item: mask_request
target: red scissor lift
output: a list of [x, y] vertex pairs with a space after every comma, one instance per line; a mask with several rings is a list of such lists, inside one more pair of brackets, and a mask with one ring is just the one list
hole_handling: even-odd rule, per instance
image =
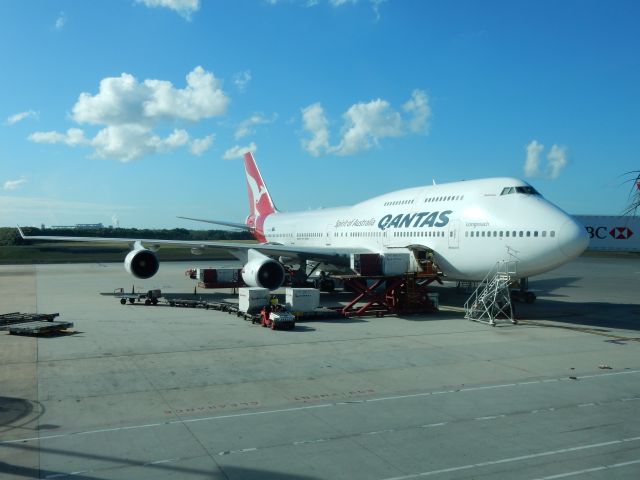
[[380, 317], [388, 314], [428, 313], [438, 311], [437, 307], [429, 297], [428, 285], [437, 280], [437, 275], [429, 275], [407, 274], [402, 276], [386, 277], [374, 276], [376, 277], [348, 276], [340, 277], [346, 287], [357, 293], [356, 297], [341, 309], [341, 313], [348, 317], [354, 316], [373, 315]]

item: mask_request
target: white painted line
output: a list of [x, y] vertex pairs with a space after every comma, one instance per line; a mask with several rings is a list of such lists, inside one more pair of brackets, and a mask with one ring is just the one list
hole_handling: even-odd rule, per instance
[[429, 428], [441, 426], [447, 425], [450, 422], [439, 422], [441, 423], [426, 424], [419, 427], [421, 428]]
[[589, 473], [623, 467], [640, 463], [640, 459], [632, 461], [619, 463], [616, 464], [604, 465], [587, 469], [559, 474], [545, 477], [540, 477], [534, 480], [551, 480]]
[[506, 417], [506, 415], [502, 414], [500, 415], [499, 415], [480, 417], [475, 418], [472, 420], [481, 421], [492, 420]]
[[388, 429], [384, 430], [376, 431], [360, 433], [359, 435], [363, 435], [362, 436], [366, 435], [368, 436], [373, 435], [377, 435], [385, 433], [392, 433], [396, 431], [393, 429]]
[[147, 464], [148, 465], [157, 465], [162, 464], [169, 463], [179, 460], [176, 458], [171, 458], [173, 459], [169, 459], [153, 461]]
[[543, 452], [527, 455], [512, 457], [490, 461], [483, 462], [423, 472], [396, 477], [390, 477], [383, 480], [405, 480], [465, 470], [501, 464], [516, 462], [536, 458], [574, 452], [584, 450], [598, 448], [630, 442], [640, 441], [640, 436], [592, 444], [584, 445], [562, 449]]
[[326, 439], [318, 439], [314, 440], [309, 440], [297, 441], [292, 444], [293, 445], [301, 445], [312, 444], [321, 443], [327, 441]]

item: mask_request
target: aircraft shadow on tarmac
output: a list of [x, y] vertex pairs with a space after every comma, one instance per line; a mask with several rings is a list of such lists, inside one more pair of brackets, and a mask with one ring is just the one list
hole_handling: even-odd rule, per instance
[[[177, 475], [201, 476], [208, 479], [279, 480], [318, 480], [318, 477], [295, 475], [275, 471], [229, 466], [223, 466], [210, 470], [199, 468], [193, 468], [180, 466], [169, 463], [152, 463], [148, 460], [137, 460], [126, 458], [119, 458], [102, 454], [77, 452], [49, 447], [37, 446], [22, 443], [20, 444], [5, 444], [1, 446], [15, 450], [30, 451], [41, 456], [48, 454], [56, 456], [64, 456], [85, 459], [91, 463], [100, 462], [107, 462], [111, 465], [107, 469], [112, 470], [119, 468], [143, 468], [149, 471], [144, 475], [153, 478], [154, 473], [161, 474], [173, 473]], [[29, 478], [48, 478], [71, 475], [42, 468], [14, 465], [0, 461], [0, 478], [3, 474], [14, 475]], [[97, 471], [95, 477], [87, 474], [91, 472], [74, 474], [73, 479], [84, 480], [92, 480], [103, 477], [104, 471]], [[211, 453], [202, 453], [202, 455], [181, 459], [187, 461], [209, 455]]]
[[640, 331], [640, 304], [621, 304], [602, 302], [570, 302], [551, 300], [540, 298], [533, 304], [516, 304], [516, 314], [520, 319], [529, 320], [546, 320], [554, 322], [577, 325], [599, 329], [616, 329]]

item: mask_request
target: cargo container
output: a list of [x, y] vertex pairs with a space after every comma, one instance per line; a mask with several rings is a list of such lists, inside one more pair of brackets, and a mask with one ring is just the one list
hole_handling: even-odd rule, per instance
[[285, 293], [285, 305], [287, 310], [295, 312], [311, 312], [319, 307], [319, 301], [320, 293], [318, 289], [310, 288], [286, 288]]
[[378, 276], [382, 274], [381, 255], [373, 253], [365, 253], [361, 254], [351, 254], [350, 259], [350, 268], [356, 273], [363, 276]]
[[239, 311], [249, 313], [255, 313], [265, 306], [269, 303], [270, 295], [269, 289], [258, 287], [245, 287], [239, 289], [239, 303], [238, 305]]

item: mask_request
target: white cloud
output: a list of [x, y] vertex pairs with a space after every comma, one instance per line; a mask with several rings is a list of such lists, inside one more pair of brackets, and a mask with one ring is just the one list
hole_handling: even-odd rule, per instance
[[277, 114], [273, 114], [270, 119], [266, 117], [260, 113], [255, 113], [248, 118], [242, 121], [238, 126], [235, 133], [235, 138], [236, 140], [252, 134], [256, 131], [252, 127], [256, 125], [266, 124], [273, 123], [277, 118]]
[[190, 147], [190, 151], [195, 155], [199, 156], [209, 149], [213, 143], [215, 136], [216, 135], [212, 134], [200, 139], [195, 139], [191, 142]]
[[345, 123], [341, 142], [335, 148], [335, 153], [339, 155], [351, 155], [378, 145], [381, 138], [388, 137], [396, 137], [403, 134], [402, 121], [400, 114], [390, 108], [390, 104], [386, 101], [379, 99], [366, 103], [359, 103], [351, 106], [343, 116]]
[[243, 92], [245, 91], [248, 84], [252, 80], [251, 72], [248, 70], [241, 72], [239, 72], [233, 75], [233, 80], [234, 84], [238, 90], [238, 91]]
[[[348, 5], [356, 5], [360, 0], [328, 0], [327, 2], [331, 7], [338, 8]], [[388, 0], [369, 0], [369, 4], [370, 4], [374, 13], [376, 22], [380, 19], [379, 6]], [[321, 4], [320, 0], [307, 0], [303, 3], [305, 7], [314, 7]], [[276, 0], [267, 0], [268, 4], [275, 5], [279, 2]]]
[[175, 11], [187, 20], [191, 20], [191, 15], [199, 10], [200, 6], [200, 0], [135, 0], [139, 3], [141, 3], [148, 7], [157, 7], [166, 8]]
[[225, 151], [222, 158], [226, 160], [234, 159], [243, 157], [245, 153], [249, 152], [254, 153], [257, 151], [257, 147], [255, 143], [251, 142], [248, 146], [241, 146], [235, 145], [237, 146], [232, 147]]
[[312, 138], [303, 140], [303, 148], [315, 157], [325, 153], [330, 153], [338, 155], [351, 155], [378, 146], [381, 139], [389, 137], [397, 137], [413, 133], [426, 133], [428, 129], [428, 123], [431, 113], [426, 93], [421, 90], [415, 90], [412, 94], [411, 99], [403, 105], [403, 109], [407, 114], [406, 119], [397, 111], [392, 108], [388, 101], [380, 99], [373, 100], [367, 103], [358, 103], [351, 106], [343, 115], [344, 124], [341, 130], [342, 138], [337, 145], [331, 146], [329, 140], [328, 120], [320, 103], [312, 104], [302, 110], [303, 127], [312, 134]]
[[20, 179], [16, 180], [9, 180], [5, 181], [3, 186], [3, 190], [14, 190], [19, 188], [24, 185], [27, 181], [26, 179]]
[[84, 136], [84, 132], [80, 129], [72, 128], [65, 133], [61, 133], [53, 131], [45, 132], [35, 132], [28, 137], [29, 140], [36, 143], [41, 143], [50, 144], [63, 143], [70, 146], [85, 145], [89, 145], [90, 141]]
[[[567, 164], [567, 148], [553, 144], [547, 156], [546, 176], [554, 180], [558, 178], [561, 172]], [[524, 167], [525, 176], [530, 177], [539, 175], [541, 171], [540, 167], [541, 159], [541, 155], [545, 147], [534, 139], [526, 147], [527, 155]]]
[[403, 109], [414, 116], [408, 122], [409, 131], [416, 133], [427, 132], [429, 126], [428, 122], [431, 115], [431, 109], [428, 102], [429, 100], [425, 92], [417, 89], [412, 92], [412, 98], [403, 105]]
[[102, 124], [112, 125], [132, 123], [151, 124], [163, 119], [196, 121], [224, 114], [230, 100], [221, 88], [221, 82], [216, 79], [213, 74], [198, 66], [186, 76], [187, 86], [183, 89], [177, 89], [168, 81], [150, 79], [140, 83], [132, 75], [124, 73], [119, 77], [111, 77], [101, 80], [98, 94], [94, 96], [88, 93], [82, 93], [73, 108], [73, 119], [79, 123]]
[[185, 129], [175, 129], [165, 138], [154, 132], [154, 128], [163, 122], [189, 121], [194, 122], [224, 114], [230, 100], [221, 88], [221, 82], [211, 73], [198, 66], [186, 76], [186, 88], [177, 88], [169, 81], [149, 79], [139, 83], [131, 74], [124, 73], [118, 77], [111, 77], [101, 80], [98, 94], [81, 93], [72, 110], [72, 119], [79, 124], [103, 126], [92, 139], [85, 137], [83, 130], [77, 128], [69, 129], [67, 133], [51, 132], [34, 132], [28, 139], [37, 143], [63, 143], [70, 146], [86, 145], [94, 148], [93, 156], [100, 158], [111, 158], [126, 162], [152, 154], [169, 152], [188, 145], [191, 152], [200, 156], [211, 144], [214, 138], [192, 139]]
[[101, 130], [90, 143], [95, 149], [94, 156], [105, 159], [112, 158], [117, 158], [123, 162], [131, 161], [149, 155], [159, 153], [166, 153], [188, 144], [190, 139], [188, 133], [184, 130], [175, 129], [169, 136], [162, 138], [144, 126], [132, 124], [110, 126]]
[[39, 113], [32, 110], [17, 113], [8, 117], [5, 122], [6, 125], [13, 125], [19, 122], [29, 118], [38, 119], [39, 117]]
[[310, 131], [313, 137], [309, 140], [302, 140], [303, 148], [311, 154], [316, 157], [330, 150], [328, 123], [322, 105], [318, 102], [307, 107], [302, 110], [303, 125], [305, 130]]
[[548, 174], [551, 179], [557, 179], [564, 168], [567, 164], [567, 151], [566, 147], [563, 147], [553, 144], [550, 151], [547, 156], [548, 164]]
[[60, 13], [56, 20], [55, 25], [56, 30], [60, 30], [65, 27], [66, 21], [66, 16], [64, 12], [60, 12]]
[[525, 163], [524, 168], [524, 173], [526, 177], [530, 177], [535, 176], [539, 173], [540, 157], [541, 154], [544, 149], [544, 145], [540, 144], [537, 140], [533, 140], [525, 147], [527, 154]]

